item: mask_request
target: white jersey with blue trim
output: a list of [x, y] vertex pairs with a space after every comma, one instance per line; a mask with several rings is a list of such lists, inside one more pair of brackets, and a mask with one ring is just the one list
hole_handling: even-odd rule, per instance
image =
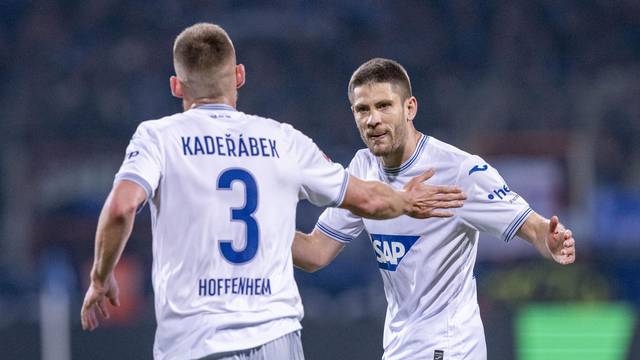
[[293, 274], [291, 247], [295, 231], [296, 206], [299, 199], [306, 199], [319, 206], [335, 206], [343, 202], [349, 175], [342, 166], [328, 160], [311, 139], [289, 125], [240, 112], [226, 105], [205, 105], [161, 119], [141, 123], [132, 138], [115, 181], [127, 180], [135, 182], [146, 190], [152, 218], [153, 254], [153, 282], [157, 328], [154, 347], [155, 359], [192, 359], [211, 354], [253, 348], [300, 329], [303, 309]]
[[486, 232], [507, 241], [511, 240], [531, 211], [527, 202], [508, 187], [498, 172], [482, 159], [431, 137], [422, 136], [413, 155], [397, 169], [384, 168], [376, 157], [367, 149], [360, 150], [355, 156], [348, 169], [351, 175], [368, 180], [380, 180], [399, 190], [412, 178], [433, 167], [435, 175], [426, 182], [435, 185], [459, 185], [467, 195], [464, 207], [455, 210], [452, 218], [415, 219], [405, 216], [387, 220], [372, 220], [360, 218], [343, 209], [327, 209], [318, 220], [317, 229], [338, 241], [347, 243], [364, 231], [368, 232], [383, 280], [386, 298], [388, 304], [384, 335], [384, 359], [487, 359], [484, 332], [477, 303], [475, 279], [473, 272], [476, 257], [479, 232]]

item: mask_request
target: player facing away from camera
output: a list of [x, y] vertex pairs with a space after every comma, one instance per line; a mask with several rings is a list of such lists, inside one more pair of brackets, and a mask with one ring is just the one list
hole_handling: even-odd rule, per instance
[[447, 208], [461, 207], [464, 195], [458, 187], [422, 184], [433, 175], [433, 171], [420, 174], [399, 192], [378, 181], [365, 181], [351, 177], [343, 167], [328, 160], [310, 138], [286, 124], [236, 111], [237, 91], [245, 81], [245, 68], [236, 62], [235, 50], [226, 32], [216, 25], [201, 23], [185, 29], [175, 40], [173, 54], [176, 75], [170, 78], [171, 93], [182, 100], [184, 112], [140, 124], [130, 142], [123, 162], [99, 218], [95, 243], [95, 259], [81, 312], [82, 328], [92, 330], [99, 326], [99, 316], [109, 317], [107, 302], [118, 306], [118, 287], [113, 272], [133, 227], [136, 210], [149, 201], [152, 218], [153, 254], [152, 274], [157, 328], [153, 353], [155, 359], [303, 359], [299, 332], [303, 310], [293, 275], [291, 248], [295, 230], [295, 212], [298, 199], [306, 199], [319, 206], [339, 206], [364, 217], [389, 218], [406, 215], [419, 218], [453, 216]]
[[417, 131], [412, 124], [417, 112], [417, 100], [412, 96], [409, 78], [403, 67], [395, 61], [377, 58], [366, 62], [355, 71], [349, 83], [348, 93], [357, 127], [367, 148], [357, 152], [348, 169], [351, 175], [366, 180], [380, 180], [399, 190], [414, 176], [431, 167], [436, 173], [428, 182], [454, 184], [461, 187], [467, 196], [464, 206], [454, 210], [454, 217], [438, 219], [413, 219], [403, 216], [389, 220], [369, 220], [344, 209], [326, 209], [311, 234], [296, 233], [293, 248], [294, 264], [308, 271], [315, 271], [332, 261], [341, 249], [364, 230], [368, 232], [383, 280], [388, 305], [384, 333], [384, 359], [446, 359], [485, 360], [487, 356], [484, 333], [476, 297], [476, 287], [473, 273], [479, 233], [484, 231], [508, 242], [516, 235], [533, 244], [542, 255], [561, 264], [569, 264], [575, 261], [575, 243], [570, 230], [563, 227], [555, 216], [548, 220], [533, 212], [525, 200], [508, 187], [497, 171], [482, 159]]

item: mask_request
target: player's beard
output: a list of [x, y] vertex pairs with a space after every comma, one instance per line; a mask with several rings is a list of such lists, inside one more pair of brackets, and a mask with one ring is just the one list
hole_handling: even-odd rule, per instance
[[408, 130], [405, 123], [388, 129], [386, 134], [382, 139], [378, 140], [371, 138], [367, 136], [365, 130], [359, 130], [361, 138], [371, 152], [373, 154], [378, 157], [385, 157], [393, 154], [398, 151], [402, 151]]

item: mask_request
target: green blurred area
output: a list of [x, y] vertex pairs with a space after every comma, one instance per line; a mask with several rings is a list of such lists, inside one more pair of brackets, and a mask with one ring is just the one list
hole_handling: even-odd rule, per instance
[[524, 307], [518, 314], [516, 318], [516, 354], [518, 360], [548, 360], [553, 359], [574, 360], [623, 360], [627, 358], [636, 319], [636, 314], [632, 307], [624, 303], [597, 303], [589, 304], [566, 303], [562, 304], [535, 304]]

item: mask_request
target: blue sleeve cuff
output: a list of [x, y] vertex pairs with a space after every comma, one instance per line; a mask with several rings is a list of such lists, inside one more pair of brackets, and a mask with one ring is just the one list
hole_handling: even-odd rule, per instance
[[349, 181], [349, 172], [346, 170], [344, 170], [344, 176], [340, 191], [337, 198], [327, 206], [331, 207], [338, 207], [343, 203], [346, 193]]
[[355, 237], [343, 233], [331, 228], [325, 224], [318, 222], [315, 227], [324, 234], [337, 241], [343, 243], [350, 243], [354, 238]]
[[514, 219], [511, 223], [507, 228], [503, 234], [503, 241], [508, 242], [513, 238], [524, 222], [525, 222], [532, 210], [529, 206], [521, 212]]
[[138, 213], [143, 209], [146, 204], [152, 197], [154, 192], [151, 186], [148, 181], [139, 175], [132, 173], [125, 173], [121, 174], [118, 174], [113, 182], [115, 183], [119, 181], [126, 180], [133, 182], [137, 184], [143, 188], [146, 194], [146, 198], [144, 202], [138, 207], [137, 212]]

